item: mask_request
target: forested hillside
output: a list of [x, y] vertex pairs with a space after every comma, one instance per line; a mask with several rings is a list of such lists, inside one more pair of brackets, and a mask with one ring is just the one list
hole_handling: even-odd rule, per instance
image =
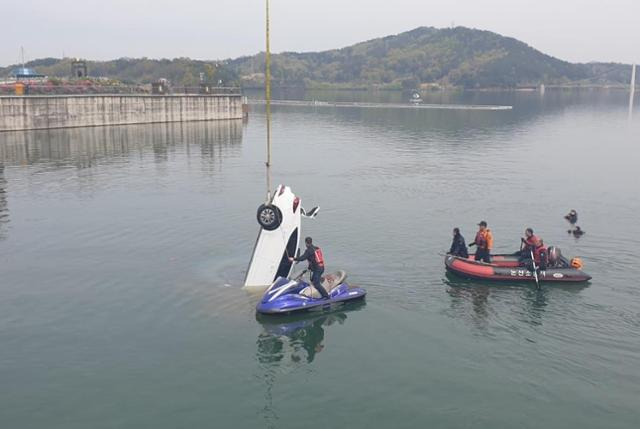
[[[510, 88], [543, 84], [577, 84], [582, 85], [627, 84], [630, 74], [630, 65], [597, 63], [581, 64], [570, 63], [547, 55], [520, 41], [491, 32], [462, 27], [439, 29], [428, 27], [421, 27], [401, 34], [375, 39], [344, 48], [320, 52], [295, 53], [289, 52], [272, 55], [272, 72], [274, 85], [304, 87], [384, 88], [413, 89], [422, 86], [478, 88]], [[89, 72], [91, 76], [111, 78], [130, 83], [148, 83], [163, 77], [178, 85], [197, 85], [202, 72], [207, 81], [231, 85], [242, 85], [246, 87], [259, 87], [264, 85], [264, 52], [253, 56], [217, 61], [204, 61], [185, 58], [152, 60], [124, 58], [110, 61], [89, 61]], [[70, 76], [71, 59], [46, 58], [29, 62], [28, 66], [36, 68], [38, 72], [54, 77]], [[0, 76], [7, 76], [15, 66], [0, 69]]]

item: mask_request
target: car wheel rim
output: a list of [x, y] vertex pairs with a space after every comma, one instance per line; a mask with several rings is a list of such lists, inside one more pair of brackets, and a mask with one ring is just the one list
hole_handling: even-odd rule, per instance
[[274, 223], [276, 215], [275, 216], [275, 211], [271, 209], [265, 209], [261, 212], [260, 217], [261, 221], [266, 225], [270, 225]]

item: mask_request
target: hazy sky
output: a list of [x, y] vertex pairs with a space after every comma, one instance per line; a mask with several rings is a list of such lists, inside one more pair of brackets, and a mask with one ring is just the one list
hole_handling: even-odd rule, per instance
[[[640, 0], [367, 0], [271, 0], [272, 18], [272, 48], [273, 52], [322, 50], [345, 46], [373, 38], [406, 31], [419, 26], [449, 27], [453, 24], [488, 30], [517, 38], [548, 54], [571, 61], [596, 61], [640, 62]], [[264, 49], [264, 0], [73, 0], [1, 0], [0, 36], [0, 66], [19, 62], [20, 46], [24, 46], [27, 59], [46, 57], [75, 56], [90, 59], [111, 59], [121, 57], [141, 57], [160, 58], [189, 57], [201, 59], [218, 59], [253, 54]]]

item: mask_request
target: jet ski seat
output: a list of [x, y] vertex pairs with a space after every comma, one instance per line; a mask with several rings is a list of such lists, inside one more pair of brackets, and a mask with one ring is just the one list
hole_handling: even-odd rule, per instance
[[[335, 288], [344, 282], [347, 276], [343, 270], [333, 273], [324, 276], [321, 283], [325, 290], [329, 293]], [[320, 293], [312, 286], [308, 286], [302, 290], [299, 294], [311, 298], [321, 298]]]

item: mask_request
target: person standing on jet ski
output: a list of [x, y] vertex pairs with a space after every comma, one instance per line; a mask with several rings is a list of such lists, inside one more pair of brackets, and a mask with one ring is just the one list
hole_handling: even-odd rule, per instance
[[308, 261], [308, 268], [311, 273], [311, 282], [315, 289], [321, 294], [323, 298], [328, 299], [329, 297], [327, 292], [321, 284], [321, 277], [324, 272], [324, 261], [322, 252], [320, 248], [313, 245], [311, 237], [305, 237], [306, 251], [301, 255], [294, 258], [290, 257], [289, 260], [298, 262], [306, 260]]
[[470, 247], [476, 245], [477, 247], [474, 259], [477, 261], [482, 261], [487, 263], [491, 263], [491, 258], [490, 253], [493, 246], [493, 236], [490, 229], [487, 228], [487, 221], [481, 221], [478, 225], [479, 229], [475, 237], [475, 241], [469, 244]]
[[468, 253], [464, 238], [461, 234], [459, 228], [453, 228], [453, 239], [449, 253], [449, 254], [460, 257], [464, 258], [468, 258]]

